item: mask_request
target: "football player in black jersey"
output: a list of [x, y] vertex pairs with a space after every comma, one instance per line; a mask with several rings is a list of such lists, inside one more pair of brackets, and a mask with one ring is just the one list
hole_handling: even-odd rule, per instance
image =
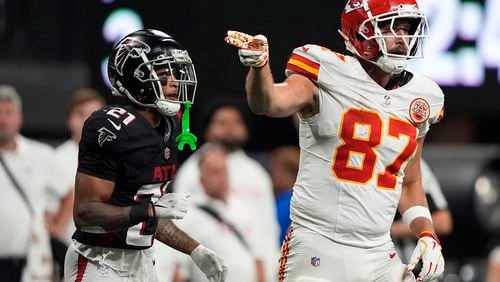
[[167, 186], [173, 179], [176, 171], [177, 149], [176, 139], [179, 129], [178, 113], [183, 103], [188, 110], [193, 101], [197, 82], [194, 67], [187, 51], [172, 37], [160, 31], [147, 29], [134, 32], [126, 36], [115, 45], [108, 62], [108, 71], [113, 94], [123, 96], [127, 102], [122, 105], [107, 106], [96, 112], [85, 122], [79, 147], [79, 161], [75, 187], [74, 217], [77, 229], [73, 237], [73, 243], [67, 252], [65, 264], [66, 281], [157, 281], [153, 255], [151, 247], [155, 238], [175, 249], [190, 255], [195, 263], [206, 275], [210, 281], [224, 281], [227, 270], [221, 258], [180, 230], [172, 223], [170, 219], [182, 219], [187, 211], [187, 194], [165, 193]]

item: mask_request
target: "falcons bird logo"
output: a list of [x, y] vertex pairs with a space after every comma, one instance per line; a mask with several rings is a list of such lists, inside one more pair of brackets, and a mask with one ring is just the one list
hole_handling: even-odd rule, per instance
[[116, 139], [117, 137], [115, 134], [106, 128], [104, 127], [103, 127], [98, 130], [99, 133], [98, 138], [98, 144], [102, 147], [105, 142], [108, 141], [112, 141]]
[[121, 75], [123, 75], [123, 69], [126, 63], [129, 58], [139, 58], [141, 55], [141, 53], [149, 53], [151, 50], [150, 46], [143, 42], [137, 39], [133, 38], [125, 38], [121, 43], [117, 45], [116, 49], [117, 49], [116, 55], [114, 59], [114, 64], [116, 67], [117, 72]]

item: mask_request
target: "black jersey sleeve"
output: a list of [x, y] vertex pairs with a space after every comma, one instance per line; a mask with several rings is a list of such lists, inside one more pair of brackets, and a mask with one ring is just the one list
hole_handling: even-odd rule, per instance
[[126, 143], [123, 130], [120, 130], [116, 125], [121, 123], [111, 117], [106, 117], [105, 113], [101, 112], [96, 112], [86, 121], [82, 131], [82, 135], [79, 147], [78, 164], [78, 171], [90, 175], [107, 180], [116, 181], [122, 152]]

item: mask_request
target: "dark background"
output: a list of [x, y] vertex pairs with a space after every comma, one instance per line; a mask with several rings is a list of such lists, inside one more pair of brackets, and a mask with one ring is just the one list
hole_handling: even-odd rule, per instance
[[[146, 5], [137, 1], [117, 1], [109, 6], [96, 1], [54, 1], [42, 4], [35, 1], [19, 1], [7, 1], [7, 26], [2, 54], [7, 61], [15, 60], [44, 62], [48, 64], [59, 62], [64, 64], [84, 62], [91, 71], [88, 82], [107, 96], [109, 92], [101, 81], [99, 66], [102, 58], [108, 54], [112, 45], [104, 41], [101, 35], [101, 27], [106, 16], [112, 11], [120, 7], [131, 7], [142, 15], [145, 27], [163, 30], [173, 36], [187, 48], [196, 65], [199, 82], [196, 105], [193, 109], [193, 118], [196, 119], [204, 104], [222, 95], [230, 95], [244, 100], [244, 81], [246, 70], [239, 62], [235, 49], [228, 45], [223, 41], [227, 29], [241, 30], [250, 33], [265, 33], [271, 43], [271, 60], [276, 80], [284, 80], [284, 66], [289, 55], [293, 48], [310, 42], [338, 49], [342, 44], [336, 32], [341, 5], [332, 4], [325, 1], [317, 1], [312, 5], [305, 5], [298, 0], [296, 4], [288, 1], [250, 1], [243, 5], [237, 1], [148, 1]], [[248, 146], [253, 149], [268, 149], [277, 144], [295, 142], [293, 124], [288, 120], [270, 120], [252, 116], [254, 126], [266, 129], [252, 130], [252, 139]], [[69, 96], [71, 93], [59, 85], [65, 77], [48, 77], [43, 83], [54, 84], [51, 88], [56, 92], [61, 92]], [[51, 100], [57, 95], [49, 94], [50, 101], [43, 99], [37, 101], [49, 107], [60, 101]], [[25, 88], [20, 90], [22, 95], [36, 95], [37, 90]], [[276, 133], [271, 140], [263, 133], [272, 130]], [[26, 127], [31, 128], [31, 122], [28, 118]], [[5, 72], [0, 73], [0, 79], [5, 78]], [[59, 129], [61, 124], [53, 123]], [[59, 114], [55, 111], [49, 114]]]
[[[159, 29], [172, 35], [187, 48], [196, 66], [199, 82], [196, 101], [192, 111], [193, 132], [200, 136], [203, 109], [213, 101], [233, 97], [245, 104], [244, 84], [246, 69], [239, 62], [236, 50], [223, 41], [227, 29], [238, 30], [251, 34], [263, 33], [269, 38], [271, 64], [276, 82], [284, 79], [284, 66], [293, 48], [308, 43], [318, 44], [345, 53], [344, 45], [337, 32], [339, 25], [339, 15], [344, 6], [344, 1], [322, 1], [318, 0], [300, 1], [232, 1], [228, 0], [212, 1], [195, 0], [187, 1], [118, 1], [108, 4], [93, 0], [0, 0], [0, 83], [12, 83], [17, 87], [24, 101], [25, 123], [23, 134], [55, 144], [68, 136], [65, 126], [66, 105], [74, 89], [84, 86], [94, 86], [111, 102], [109, 91], [101, 79], [100, 68], [101, 61], [109, 52], [112, 46], [103, 39], [101, 29], [106, 17], [117, 8], [128, 7], [136, 10], [141, 16], [145, 27]], [[483, 260], [494, 243], [498, 243], [498, 235], [487, 233], [474, 216], [472, 200], [473, 183], [483, 164], [498, 154], [496, 149], [484, 149], [485, 144], [500, 143], [500, 95], [497, 69], [485, 69], [486, 81], [480, 88], [443, 87], [446, 99], [446, 118], [430, 132], [427, 141], [433, 149], [423, 152], [440, 179], [454, 216], [456, 230], [451, 237], [442, 239], [447, 256], [454, 257], [459, 265], [476, 258]], [[251, 136], [246, 148], [255, 153], [265, 152], [279, 145], [297, 144], [297, 135], [291, 119], [271, 119], [250, 114]], [[471, 44], [457, 39], [451, 49]]]
[[[121, 7], [133, 8], [141, 15], [145, 27], [163, 30], [175, 37], [188, 49], [196, 65], [199, 81], [196, 104], [193, 109], [194, 131], [200, 130], [197, 125], [203, 105], [226, 94], [244, 100], [244, 81], [246, 69], [239, 63], [235, 49], [225, 44], [223, 40], [227, 29], [240, 30], [252, 34], [263, 33], [269, 38], [271, 65], [276, 81], [284, 80], [284, 66], [293, 48], [308, 43], [313, 43], [344, 52], [344, 45], [337, 33], [339, 26], [339, 15], [344, 5], [343, 1], [253, 1], [241, 3], [237, 1], [114, 1], [110, 4], [94, 1], [74, 0], [70, 1], [0, 0], [3, 5], [3, 17], [0, 51], [0, 80], [18, 85], [22, 96], [37, 96], [36, 107], [25, 105], [32, 114], [26, 121], [25, 133], [44, 138], [53, 136], [64, 137], [65, 130], [63, 109], [73, 89], [81, 85], [97, 87], [109, 100], [109, 91], [101, 80], [100, 62], [108, 53], [113, 44], [103, 41], [101, 29], [106, 17], [113, 11]], [[446, 117], [428, 137], [429, 141], [439, 143], [475, 142], [491, 143], [500, 141], [500, 134], [493, 134], [499, 130], [500, 94], [496, 69], [485, 69], [486, 80], [482, 86], [477, 88], [457, 87], [444, 87], [446, 98]], [[293, 126], [289, 119], [273, 119], [251, 116], [253, 128], [248, 148], [258, 150], [267, 150], [277, 145], [293, 143], [295, 139]], [[26, 77], [33, 76], [33, 65], [46, 66], [53, 72], [36, 69], [36, 78], [26, 81]], [[457, 39], [450, 49], [472, 44]], [[49, 121], [48, 128], [40, 129], [40, 121]], [[13, 64], [17, 71], [13, 73], [8, 64]], [[18, 67], [19, 61], [23, 62], [25, 67]], [[270, 131], [274, 138], [267, 138]]]

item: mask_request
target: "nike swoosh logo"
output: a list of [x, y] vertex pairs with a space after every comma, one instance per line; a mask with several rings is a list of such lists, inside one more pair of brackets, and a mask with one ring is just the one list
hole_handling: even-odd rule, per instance
[[396, 253], [389, 253], [390, 260], [391, 259], [393, 259], [396, 255]]
[[309, 49], [310, 48], [305, 47], [302, 47], [302, 48], [305, 54], [306, 53], [307, 53]]
[[121, 123], [117, 124], [110, 119], [108, 117], [107, 121], [108, 120], [116, 130], [120, 130], [121, 128]]

